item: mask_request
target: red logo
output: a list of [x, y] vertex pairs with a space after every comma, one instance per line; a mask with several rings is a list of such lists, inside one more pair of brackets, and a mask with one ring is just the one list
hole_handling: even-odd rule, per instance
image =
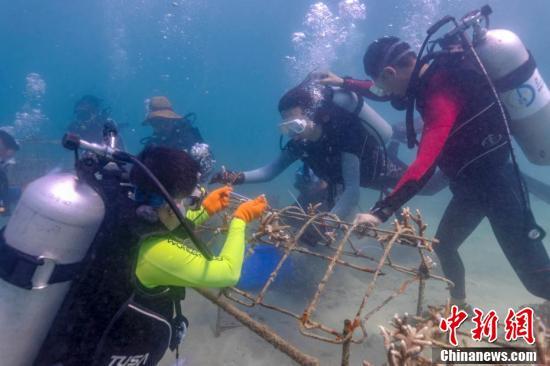
[[451, 345], [456, 346], [458, 345], [457, 337], [456, 333], [461, 324], [468, 318], [468, 314], [462, 310], [459, 311], [457, 306], [453, 305], [451, 308], [451, 314], [448, 319], [442, 318], [439, 325], [440, 330], [444, 332], [449, 332], [449, 341]]
[[471, 331], [472, 339], [476, 341], [482, 341], [483, 337], [487, 337], [489, 342], [493, 342], [497, 339], [498, 325], [498, 321], [499, 317], [494, 310], [489, 311], [485, 317], [483, 315], [483, 311], [477, 308], [474, 308], [475, 315], [472, 320], [475, 325], [474, 329]]
[[[512, 309], [509, 309], [505, 320], [505, 338], [507, 342], [516, 341], [522, 337], [529, 345], [535, 343], [534, 330], [534, 312], [532, 308], [526, 307], [516, 312]], [[498, 334], [498, 326], [499, 318], [495, 310], [491, 310], [485, 314], [481, 309], [474, 308], [474, 314], [472, 321], [474, 326], [471, 332], [471, 338], [476, 341], [483, 341], [485, 337], [487, 342], [492, 342], [496, 341]], [[451, 308], [451, 313], [449, 317], [440, 319], [439, 329], [445, 333], [449, 332], [449, 343], [454, 346], [458, 346], [457, 332], [459, 328], [467, 319], [468, 315], [464, 310], [460, 310], [455, 304]]]
[[533, 327], [534, 316], [534, 312], [532, 308], [527, 307], [517, 312], [509, 308], [507, 316], [505, 320], [505, 337], [506, 341], [515, 341], [519, 338], [523, 338], [527, 343], [532, 344], [535, 342]]

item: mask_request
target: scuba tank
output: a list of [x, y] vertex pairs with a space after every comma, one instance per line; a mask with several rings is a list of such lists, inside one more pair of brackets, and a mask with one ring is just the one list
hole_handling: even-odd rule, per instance
[[332, 90], [332, 100], [335, 104], [349, 112], [354, 114], [359, 118], [369, 131], [374, 133], [379, 139], [381, 144], [384, 145], [389, 141], [392, 136], [393, 132], [392, 126], [379, 115], [374, 109], [364, 102], [364, 99], [353, 92], [341, 88], [333, 87]]
[[533, 57], [521, 40], [516, 34], [508, 30], [498, 29], [487, 30], [477, 25], [474, 29], [474, 46], [488, 73], [494, 82], [501, 99], [509, 114], [511, 132], [531, 163], [539, 165], [550, 165], [550, 92], [539, 72]]
[[38, 179], [28, 185], [4, 230], [0, 239], [0, 353], [4, 365], [31, 365], [69, 289], [72, 280], [78, 272], [89, 247], [93, 240], [105, 214], [105, 206], [100, 196], [88, 185], [71, 174], [66, 173], [48, 175]]

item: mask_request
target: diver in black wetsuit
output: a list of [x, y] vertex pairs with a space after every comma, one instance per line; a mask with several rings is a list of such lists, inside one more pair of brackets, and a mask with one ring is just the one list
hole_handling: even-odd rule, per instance
[[[535, 223], [518, 169], [512, 165], [510, 141], [505, 123], [505, 114], [498, 107], [487, 81], [478, 68], [468, 63], [469, 59], [444, 55], [416, 69], [416, 54], [407, 43], [396, 37], [383, 37], [371, 44], [364, 56], [365, 71], [387, 95], [412, 97], [407, 91], [414, 70], [418, 70], [419, 81], [414, 92], [417, 108], [424, 121], [423, 131], [416, 159], [407, 170], [389, 196], [378, 202], [370, 212], [358, 215], [355, 223], [375, 226], [385, 221], [398, 209], [421, 190], [438, 166], [449, 178], [453, 196], [441, 220], [436, 235], [441, 242], [434, 248], [440, 260], [444, 274], [456, 285], [450, 290], [453, 304], [464, 305], [466, 300], [465, 271], [458, 249], [484, 218], [488, 218], [499, 245], [518, 276], [528, 291], [539, 297], [550, 299], [550, 259], [542, 241], [543, 231]], [[344, 87], [361, 93], [363, 81], [347, 79], [343, 83]]]
[[[84, 95], [81, 99], [76, 102], [74, 108], [74, 114], [75, 118], [67, 128], [67, 132], [76, 134], [86, 141], [93, 142], [99, 144], [105, 143], [105, 128], [110, 128], [118, 131], [117, 123], [113, 119], [109, 117], [109, 109], [101, 109], [102, 100], [96, 96], [90, 95]], [[116, 141], [116, 148], [124, 150], [124, 144], [121, 137], [117, 132]]]
[[146, 146], [150, 146], [154, 145], [167, 147], [185, 151], [191, 155], [200, 165], [200, 182], [207, 182], [212, 171], [215, 162], [209, 146], [204, 141], [198, 128], [194, 125], [195, 117], [195, 113], [190, 113], [184, 116], [180, 115], [174, 111], [172, 105], [167, 97], [163, 96], [154, 96], [146, 101], [147, 114], [146, 118], [143, 122], [144, 125], [150, 125], [153, 129], [153, 134], [145, 138], [140, 141]]
[[[283, 95], [279, 103], [279, 110], [284, 121], [280, 126], [282, 132], [291, 138], [275, 161], [259, 169], [238, 173], [227, 171], [220, 172], [214, 176], [212, 182], [231, 182], [235, 184], [265, 182], [276, 177], [295, 161], [302, 160], [316, 176], [327, 184], [327, 208], [342, 219], [349, 219], [359, 201], [360, 187], [376, 188], [399, 177], [399, 170], [404, 169], [404, 163], [392, 160], [384, 167], [385, 161], [381, 146], [376, 137], [369, 133], [356, 115], [339, 107], [324, 95], [321, 103], [317, 103], [311, 85], [302, 84]], [[321, 94], [328, 93], [328, 90], [320, 90]]]

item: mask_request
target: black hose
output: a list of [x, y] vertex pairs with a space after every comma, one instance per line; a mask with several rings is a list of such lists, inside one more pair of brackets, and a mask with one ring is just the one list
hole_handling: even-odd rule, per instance
[[423, 64], [422, 61], [422, 56], [427, 45], [431, 37], [432, 33], [430, 33], [425, 39], [421, 47], [417, 56], [417, 61], [411, 75], [411, 78], [407, 87], [406, 96], [408, 99], [408, 104], [406, 112], [406, 122], [407, 144], [410, 149], [414, 148], [418, 143], [416, 136], [416, 132], [414, 128], [414, 120], [415, 96], [417, 92], [417, 88], [420, 77], [420, 70]]
[[210, 261], [213, 257], [209, 249], [195, 236], [193, 230], [189, 225], [169, 193], [163, 185], [151, 171], [136, 157], [124, 151], [111, 148], [107, 146], [94, 144], [80, 139], [78, 135], [70, 133], [66, 133], [63, 137], [62, 142], [63, 147], [67, 149], [75, 151], [75, 158], [78, 162], [78, 148], [86, 149], [100, 156], [108, 159], [112, 161], [119, 161], [133, 163], [140, 167], [157, 187], [160, 191], [163, 197], [168, 203], [171, 208], [178, 219], [184, 232], [201, 253]]

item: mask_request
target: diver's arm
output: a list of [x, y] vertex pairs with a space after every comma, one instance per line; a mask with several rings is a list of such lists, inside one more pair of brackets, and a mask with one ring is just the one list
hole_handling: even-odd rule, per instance
[[342, 153], [342, 174], [345, 188], [343, 192], [340, 196], [334, 207], [331, 211], [331, 213], [336, 214], [340, 219], [345, 220], [350, 219], [354, 209], [358, 204], [360, 196], [360, 160], [356, 155], [349, 153]]
[[235, 285], [239, 281], [245, 250], [245, 233], [246, 223], [242, 219], [234, 218], [231, 222], [226, 241], [220, 254], [209, 261], [198, 251], [189, 247], [182, 241], [177, 241], [171, 238], [161, 239], [153, 237], [144, 240], [140, 248], [136, 270], [136, 275], [142, 285], [149, 288], [160, 286], [203, 287], [221, 288]]
[[274, 161], [269, 164], [257, 169], [244, 172], [243, 171], [244, 179], [243, 183], [257, 183], [270, 181], [280, 174], [294, 162], [298, 159], [290, 153], [288, 149], [282, 151], [280, 155]]
[[346, 78], [343, 78], [343, 84], [342, 86], [344, 89], [352, 91], [362, 96], [364, 96], [368, 94], [370, 90], [370, 88], [374, 85], [373, 81], [369, 80], [359, 80], [348, 77], [344, 77]]
[[424, 122], [422, 137], [420, 141], [417, 157], [405, 172], [390, 195], [381, 201], [377, 202], [371, 213], [375, 214], [382, 222], [386, 221], [389, 217], [422, 189], [434, 173], [437, 166], [437, 161], [462, 108], [461, 102], [458, 98], [453, 85], [445, 85], [441, 83], [428, 91], [423, 116]]

